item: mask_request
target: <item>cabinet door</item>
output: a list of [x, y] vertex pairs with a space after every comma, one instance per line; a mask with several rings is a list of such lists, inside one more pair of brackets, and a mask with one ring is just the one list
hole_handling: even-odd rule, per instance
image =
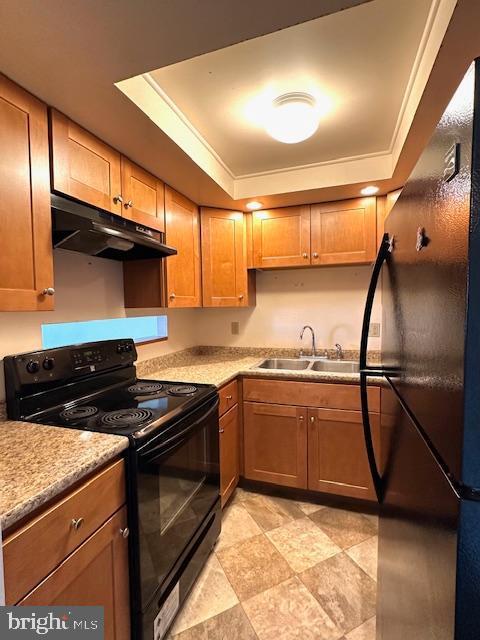
[[178, 254], [167, 258], [167, 303], [169, 307], [201, 307], [200, 233], [198, 206], [166, 185], [165, 193], [166, 240], [168, 244], [176, 248]]
[[221, 502], [223, 507], [238, 484], [239, 476], [239, 416], [238, 405], [237, 404], [221, 417], [219, 422], [220, 440], [220, 484]]
[[368, 263], [374, 261], [376, 254], [376, 201], [374, 197], [349, 200], [312, 205], [311, 213], [312, 227], [312, 265], [357, 264]]
[[121, 164], [122, 182], [123, 216], [141, 224], [161, 231], [165, 229], [164, 216], [165, 211], [164, 192], [164, 184], [154, 176], [132, 162], [122, 155]]
[[121, 535], [127, 524], [125, 506], [113, 516], [32, 591], [17, 604], [24, 606], [59, 605], [72, 606], [95, 605], [104, 607], [105, 632], [105, 640], [128, 640], [130, 636], [128, 559], [128, 541]]
[[[375, 493], [370, 473], [364, 440], [361, 412], [325, 409], [308, 409], [308, 489], [345, 496], [375, 500]], [[379, 414], [371, 414], [370, 418], [373, 432], [374, 446], [379, 447]]]
[[310, 265], [310, 206], [296, 206], [255, 212], [252, 214], [253, 222], [253, 239], [254, 267], [261, 268], [300, 266]]
[[122, 215], [121, 192], [121, 171], [120, 154], [90, 133], [71, 121], [64, 115], [55, 110], [51, 110], [51, 146], [53, 168], [52, 175], [53, 189], [82, 201], [119, 215]]
[[248, 294], [246, 250], [246, 231], [242, 212], [207, 208], [201, 208], [201, 238], [203, 307], [242, 307], [249, 305]]
[[301, 407], [245, 402], [244, 407], [244, 470], [246, 479], [263, 481], [291, 487], [307, 488], [307, 410]]
[[53, 310], [53, 297], [42, 294], [44, 289], [53, 287], [53, 265], [51, 233], [50, 184], [48, 149], [48, 126], [46, 106], [0, 74], [0, 300], [0, 311]]

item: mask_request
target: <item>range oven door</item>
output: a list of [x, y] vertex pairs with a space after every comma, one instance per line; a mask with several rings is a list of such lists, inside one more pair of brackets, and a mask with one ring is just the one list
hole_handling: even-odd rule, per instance
[[136, 473], [138, 516], [138, 543], [141, 598], [141, 609], [145, 608], [179, 563], [187, 546], [219, 498], [219, 452], [218, 397], [214, 397], [199, 408], [164, 431], [137, 450]]

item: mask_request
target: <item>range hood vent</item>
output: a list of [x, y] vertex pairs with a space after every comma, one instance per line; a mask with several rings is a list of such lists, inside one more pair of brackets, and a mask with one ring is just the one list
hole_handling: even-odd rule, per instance
[[54, 247], [88, 254], [94, 256], [123, 261], [166, 257], [178, 253], [175, 249], [164, 244], [164, 233], [136, 223], [128, 219], [124, 219], [107, 212], [53, 193], [51, 197], [52, 217], [52, 238]]

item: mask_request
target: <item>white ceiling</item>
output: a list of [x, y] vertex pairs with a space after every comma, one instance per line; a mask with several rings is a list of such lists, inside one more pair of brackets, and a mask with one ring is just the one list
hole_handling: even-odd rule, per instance
[[[457, 0], [373, 0], [313, 20], [148, 72], [115, 84], [232, 197], [237, 199], [357, 183], [389, 180], [394, 175], [395, 166], [455, 6]], [[259, 113], [277, 96], [290, 91], [308, 91], [328, 106], [318, 129], [311, 139], [290, 146], [274, 140], [264, 131]]]
[[[413, 65], [425, 27], [432, 0], [376, 0], [365, 4], [154, 71], [149, 74], [175, 106], [222, 160], [235, 177], [262, 172], [389, 151]], [[267, 134], [258, 120], [263, 100], [268, 104], [277, 96], [290, 91], [306, 91], [328, 101], [330, 112], [324, 117], [316, 134], [302, 143], [290, 145], [275, 141]]]

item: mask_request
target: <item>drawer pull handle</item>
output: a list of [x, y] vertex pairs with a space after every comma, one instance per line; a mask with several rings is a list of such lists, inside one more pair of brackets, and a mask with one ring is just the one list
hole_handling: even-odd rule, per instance
[[72, 519], [71, 524], [71, 526], [75, 532], [76, 531], [83, 525], [84, 519], [80, 517], [81, 518], [76, 518]]
[[129, 528], [127, 527], [120, 529], [120, 533], [124, 539], [128, 538], [130, 533]]
[[226, 398], [228, 400], [232, 400], [233, 396], [231, 395], [227, 395]]
[[222, 428], [220, 428], [219, 431], [220, 434], [224, 433], [224, 429]]

